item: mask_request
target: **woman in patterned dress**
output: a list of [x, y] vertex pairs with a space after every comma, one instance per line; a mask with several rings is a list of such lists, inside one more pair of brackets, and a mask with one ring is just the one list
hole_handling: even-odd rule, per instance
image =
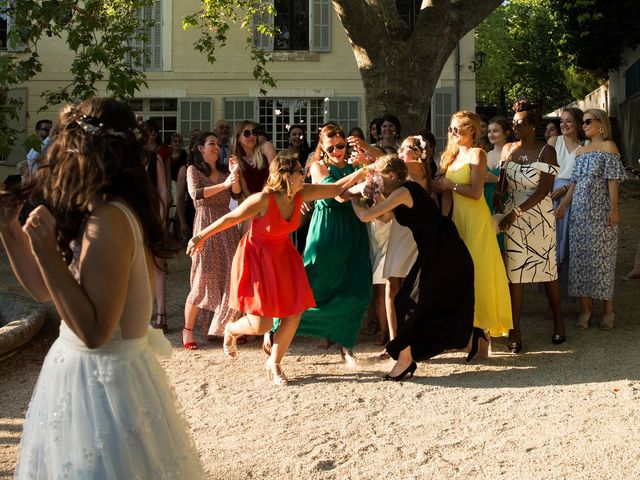
[[[535, 131], [540, 119], [536, 110], [525, 101], [518, 101], [514, 106], [515, 113], [512, 124], [516, 142], [506, 144], [503, 149], [502, 170], [499, 186], [506, 185], [508, 196], [506, 207], [507, 212], [498, 227], [506, 233], [506, 262], [513, 316], [513, 328], [509, 333], [509, 348], [512, 353], [518, 353], [522, 347], [521, 331], [519, 322], [523, 295], [523, 284], [543, 282], [552, 311], [554, 323], [552, 343], [557, 345], [566, 341], [564, 324], [560, 306], [560, 292], [556, 264], [556, 226], [552, 201], [549, 194], [557, 168], [555, 150], [544, 142], [537, 140]], [[495, 192], [496, 211], [502, 211], [501, 199], [504, 192], [499, 188]]]
[[581, 329], [588, 328], [594, 299], [603, 299], [603, 316], [599, 327], [604, 330], [612, 329], [614, 323], [613, 300], [618, 233], [618, 185], [625, 177], [618, 150], [611, 138], [611, 128], [607, 113], [598, 109], [589, 109], [584, 112], [582, 127], [586, 136], [590, 143], [577, 149], [574, 169], [566, 197], [571, 204], [572, 213], [569, 222], [569, 294], [580, 298], [581, 310], [576, 328]]
[[[192, 263], [190, 280], [191, 290], [184, 305], [185, 325], [183, 331], [183, 344], [186, 349], [196, 349], [197, 345], [195, 341], [193, 331], [198, 316], [202, 311], [202, 334], [210, 336], [222, 336], [226, 324], [237, 320], [242, 314], [229, 308], [228, 304], [231, 261], [240, 239], [240, 232], [236, 229], [230, 229], [210, 242], [192, 258]], [[197, 147], [192, 153], [192, 162], [187, 171], [187, 182], [189, 194], [193, 200], [196, 208], [194, 223], [194, 233], [198, 232], [218, 218], [229, 212], [229, 205], [231, 198], [240, 198], [241, 190], [234, 156], [230, 158], [231, 173], [227, 172], [219, 158], [219, 140], [213, 132], [204, 132], [199, 135]], [[212, 314], [208, 315], [203, 310]]]

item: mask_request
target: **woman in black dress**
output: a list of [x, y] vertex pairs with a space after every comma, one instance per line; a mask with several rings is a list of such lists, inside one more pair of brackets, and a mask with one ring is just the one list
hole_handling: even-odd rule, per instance
[[376, 162], [376, 170], [383, 176], [386, 196], [369, 208], [362, 208], [356, 198], [352, 200], [356, 215], [364, 222], [380, 217], [390, 219], [393, 213], [400, 224], [409, 228], [412, 232], [418, 248], [418, 256], [395, 300], [398, 325], [398, 336], [387, 345], [387, 351], [396, 363], [385, 379], [398, 381], [416, 370], [416, 361], [426, 360], [447, 350], [466, 348], [472, 338], [468, 360], [477, 352], [478, 333], [473, 328], [474, 304], [474, 281], [473, 262], [451, 219], [443, 216], [427, 191], [415, 182], [406, 181], [407, 167], [396, 155], [387, 155]]

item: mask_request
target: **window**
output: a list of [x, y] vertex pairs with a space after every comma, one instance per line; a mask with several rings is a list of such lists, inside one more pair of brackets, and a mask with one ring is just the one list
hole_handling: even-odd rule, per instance
[[435, 89], [431, 104], [431, 120], [432, 132], [436, 139], [437, 151], [443, 151], [446, 146], [448, 139], [448, 128], [451, 116], [456, 110], [455, 106], [456, 98], [455, 88], [451, 87], [443, 87]]
[[312, 143], [315, 139], [315, 135], [321, 126], [328, 121], [334, 121], [339, 123], [347, 133], [350, 128], [359, 125], [359, 117], [360, 99], [355, 97], [313, 98], [240, 98], [224, 98], [224, 111], [225, 119], [233, 126], [244, 120], [252, 120], [261, 126], [270, 137], [276, 149], [280, 150], [288, 147], [288, 132], [290, 125], [296, 124], [305, 125], [307, 133], [307, 142]]
[[631, 96], [640, 90], [640, 60], [638, 60], [625, 71], [625, 97], [627, 98]]
[[256, 15], [253, 20], [254, 25], [259, 24], [276, 25], [281, 31], [273, 38], [255, 32], [253, 40], [255, 48], [268, 51], [277, 50], [306, 50], [314, 52], [330, 52], [330, 29], [332, 9], [330, 0], [273, 0], [276, 13], [275, 19], [271, 15], [260, 16]]
[[416, 22], [421, 9], [422, 0], [396, 0], [396, 7], [398, 12], [400, 16], [404, 21], [412, 32], [415, 27]]
[[6, 13], [0, 13], [0, 51], [7, 51], [8, 29], [8, 21]]
[[[144, 7], [137, 13], [140, 20], [140, 28], [137, 35], [144, 33], [146, 38], [143, 40], [136, 38], [132, 39], [131, 45], [142, 53], [139, 59], [140, 64], [133, 65], [134, 68], [141, 69], [145, 71], [162, 71], [162, 31], [163, 27], [162, 10], [162, 0], [155, 0], [153, 6]], [[133, 59], [129, 60], [133, 63]]]
[[308, 0], [275, 0], [276, 15], [275, 20], [275, 25], [279, 31], [276, 35], [274, 41], [274, 50], [309, 50], [309, 27], [308, 8], [309, 4]]

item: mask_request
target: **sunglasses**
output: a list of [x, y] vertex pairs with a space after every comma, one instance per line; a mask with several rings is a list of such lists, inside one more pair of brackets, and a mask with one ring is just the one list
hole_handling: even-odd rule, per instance
[[334, 150], [344, 150], [346, 145], [343, 143], [339, 143], [334, 146], [330, 146], [325, 149], [328, 154], [329, 152], [329, 154], [334, 152]]
[[448, 132], [451, 134], [457, 135], [461, 132], [464, 127], [448, 127]]
[[512, 122], [512, 126], [515, 127], [519, 127], [525, 124], [527, 120], [521, 119], [517, 120], [513, 120]]
[[242, 134], [244, 137], [257, 136], [258, 132], [259, 131], [255, 128], [251, 130], [247, 129], [243, 130]]
[[593, 121], [594, 121], [598, 120], [594, 118], [591, 118], [583, 120], [582, 124], [585, 125], [591, 125]]

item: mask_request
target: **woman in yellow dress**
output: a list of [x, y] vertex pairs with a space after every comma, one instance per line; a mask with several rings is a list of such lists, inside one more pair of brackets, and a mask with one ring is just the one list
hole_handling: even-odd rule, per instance
[[440, 166], [442, 178], [433, 182], [438, 190], [443, 192], [443, 214], [449, 215], [452, 207], [452, 219], [468, 249], [474, 262], [474, 283], [475, 295], [474, 332], [483, 331], [484, 335], [477, 340], [479, 349], [476, 358], [482, 358], [488, 356], [490, 337], [498, 337], [507, 336], [512, 326], [511, 306], [507, 276], [497, 241], [495, 229], [489, 208], [484, 200], [483, 191], [487, 159], [486, 154], [481, 148], [473, 147], [480, 134], [480, 117], [473, 112], [461, 111], [452, 115], [449, 128], [448, 144], [441, 157]]

